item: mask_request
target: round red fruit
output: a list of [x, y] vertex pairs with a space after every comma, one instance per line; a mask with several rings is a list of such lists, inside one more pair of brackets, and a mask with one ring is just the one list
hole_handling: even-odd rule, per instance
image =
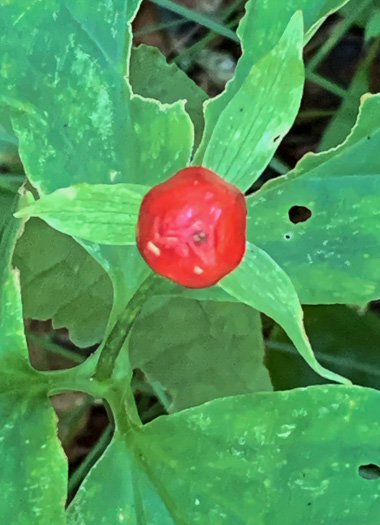
[[244, 195], [239, 189], [205, 167], [189, 167], [181, 170], [164, 182], [154, 187], [145, 195], [140, 208], [136, 233], [138, 249], [146, 262], [155, 272], [186, 287], [199, 288], [212, 286], [238, 266], [244, 256], [246, 241], [246, 222], [247, 210]]

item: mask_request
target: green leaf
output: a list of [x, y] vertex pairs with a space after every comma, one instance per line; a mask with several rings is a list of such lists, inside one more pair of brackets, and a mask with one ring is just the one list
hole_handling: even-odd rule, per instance
[[380, 10], [378, 9], [374, 9], [366, 25], [365, 30], [365, 41], [367, 42], [373, 38], [375, 38], [380, 35]]
[[58, 231], [87, 240], [102, 244], [119, 245], [134, 244], [136, 237], [135, 233], [138, 213], [142, 198], [148, 191], [149, 187], [129, 184], [97, 185], [83, 183], [58, 190], [36, 201], [32, 204], [19, 210], [16, 216], [21, 218], [38, 217], [42, 219]]
[[167, 179], [189, 163], [194, 141], [194, 131], [190, 117], [185, 111], [185, 101], [181, 100], [172, 105], [164, 104], [152, 99], [145, 99], [136, 94], [131, 101], [131, 112], [133, 124], [133, 132], [136, 139], [136, 164], [135, 171], [130, 174], [126, 174], [125, 181], [143, 184], [154, 185]]
[[24, 335], [21, 301], [19, 295], [19, 285], [16, 273], [11, 267], [11, 260], [21, 221], [14, 218], [13, 214], [17, 208], [19, 197], [17, 193], [0, 191], [0, 309], [0, 352], [3, 376], [0, 393], [14, 387], [13, 382], [17, 385], [18, 380], [24, 373], [28, 374], [31, 370], [28, 359], [28, 352]]
[[0, 394], [0, 419], [1, 423], [0, 438], [0, 481], [2, 488], [2, 497], [0, 503], [0, 522], [22, 525], [29, 523], [35, 523], [41, 525], [48, 525], [52, 524], [65, 525], [65, 505], [67, 481], [67, 461], [57, 437], [56, 416], [45, 395], [31, 393], [31, 383], [28, 390], [21, 394]]
[[[208, 143], [221, 114], [241, 87], [255, 64], [265, 57], [278, 43], [286, 29], [292, 16], [300, 9], [303, 13], [306, 34], [304, 38], [306, 42], [329, 15], [345, 4], [349, 0], [316, 0], [312, 2], [308, 0], [292, 0], [284, 2], [283, 0], [272, 0], [268, 2], [264, 0], [251, 0], [245, 5], [246, 13], [239, 26], [237, 32], [240, 39], [243, 53], [237, 64], [234, 79], [228, 83], [223, 93], [205, 105], [205, 129], [202, 141], [195, 158], [195, 162], [201, 163]], [[281, 67], [281, 62], [271, 66], [276, 68]], [[280, 111], [294, 109], [283, 106]], [[266, 99], [265, 107], [271, 101]]]
[[[72, 186], [79, 183], [105, 184], [116, 183], [157, 183], [187, 164], [191, 154], [193, 142], [193, 131], [191, 121], [180, 102], [169, 106], [133, 94], [116, 61], [120, 59], [122, 45], [128, 55], [131, 38], [130, 23], [137, 6], [137, 1], [113, 0], [100, 3], [95, 13], [91, 4], [71, 2], [67, 5], [55, 0], [47, 3], [37, 2], [31, 7], [23, 0], [19, 0], [0, 9], [3, 30], [0, 35], [0, 44], [4, 51], [0, 59], [0, 68], [8, 73], [0, 89], [0, 98], [12, 111], [12, 121], [19, 141], [21, 157], [28, 177], [41, 194], [48, 194], [59, 188]], [[110, 327], [147, 272], [145, 263], [132, 247], [101, 246], [82, 239], [81, 243], [111, 276], [114, 289], [115, 308], [110, 319]], [[107, 13], [103, 28], [99, 29], [105, 10]], [[121, 19], [128, 24], [122, 29]]]
[[[312, 0], [289, 0], [285, 2], [281, 0], [273, 0], [269, 3], [264, 0], [251, 1], [246, 6], [246, 13], [239, 26], [238, 31], [238, 35], [243, 43], [244, 51], [246, 54], [245, 61], [245, 65], [256, 62], [272, 49], [279, 40], [287, 25], [290, 19], [296, 11], [301, 10], [303, 14], [305, 29], [305, 44], [307, 43], [326, 19], [330, 15], [338, 10], [350, 0]], [[243, 75], [244, 69], [242, 68], [239, 74]], [[250, 41], [255, 43], [250, 45]]]
[[124, 438], [117, 434], [106, 452], [87, 477], [68, 511], [68, 525], [126, 523], [133, 525], [171, 525], [197, 523], [209, 523], [213, 525], [282, 525], [286, 523], [310, 523], [314, 525], [333, 522], [346, 525], [358, 525], [365, 518], [366, 523], [376, 525], [380, 509], [378, 497], [379, 480], [366, 480], [357, 473], [360, 466], [380, 463], [378, 440], [380, 424], [373, 415], [378, 413], [380, 392], [356, 387], [323, 386], [289, 392], [256, 394], [216, 400], [205, 405], [160, 418], [138, 430], [131, 431]]
[[358, 114], [361, 96], [369, 91], [369, 69], [371, 62], [368, 57], [360, 64], [352, 80], [346, 96], [343, 100], [341, 105], [336, 113], [329, 123], [325, 131], [318, 147], [319, 151], [323, 151], [337, 146], [345, 140], [349, 134], [356, 121]]
[[[332, 306], [310, 306], [304, 308], [304, 324], [316, 356], [320, 362], [352, 380], [355, 384], [380, 389], [380, 374], [379, 359], [380, 337], [380, 324], [378, 316], [370, 311], [364, 313], [342, 305]], [[275, 388], [281, 390], [326, 382], [311, 370], [303, 361], [284, 332], [277, 326], [272, 332], [267, 344], [266, 363], [270, 371]]]
[[6, 192], [0, 200], [1, 211], [0, 228], [0, 344], [1, 370], [0, 393], [0, 464], [2, 495], [0, 506], [0, 522], [20, 525], [31, 523], [65, 525], [64, 508], [66, 495], [67, 475], [66, 460], [57, 438], [54, 412], [47, 399], [45, 378], [34, 370], [29, 363], [27, 346], [25, 341], [20, 290], [17, 273], [11, 267], [11, 258], [21, 222], [12, 216], [18, 203], [19, 195], [11, 192]]
[[[247, 238], [268, 253], [289, 275], [303, 303], [318, 304], [346, 303], [363, 305], [380, 296], [379, 266], [380, 262], [380, 234], [378, 217], [380, 202], [380, 161], [378, 153], [380, 145], [380, 95], [364, 97], [357, 122], [351, 134], [341, 146], [323, 153], [306, 155], [292, 172], [266, 184], [255, 194], [248, 198], [248, 223]], [[307, 208], [313, 213], [309, 219], [295, 224], [289, 219], [289, 212], [295, 206]]]
[[258, 391], [271, 390], [268, 372], [263, 364], [264, 353], [260, 314], [251, 308], [241, 304], [191, 300], [179, 298], [157, 298], [146, 306], [135, 323], [129, 341], [131, 367], [142, 369], [151, 383], [159, 382], [172, 400], [170, 411], [176, 411], [221, 397]]
[[[86, 21], [84, 8], [73, 9], [81, 11], [79, 23], [69, 6], [53, 0], [48, 3], [36, 2], [31, 8], [22, 0], [2, 7], [1, 16], [4, 29], [1, 34], [2, 57], [1, 63], [8, 73], [0, 93], [2, 100], [16, 111], [24, 111], [13, 116], [13, 126], [19, 141], [20, 153], [27, 175], [33, 173], [32, 181], [41, 191], [46, 192], [80, 182], [110, 182], [111, 178], [118, 182], [125, 171], [131, 172], [134, 145], [131, 140], [126, 141], [131, 129], [127, 86], [121, 74], [117, 73], [102, 48], [102, 38], [98, 41], [94, 40]], [[109, 17], [118, 15], [116, 1], [109, 3]], [[127, 31], [123, 29], [122, 38], [127, 37]], [[28, 51], [21, 54], [22, 47]], [[88, 19], [96, 19], [95, 14]], [[119, 6], [126, 3], [118, 1]]]
[[42, 320], [52, 319], [54, 328], [58, 329], [64, 327], [68, 328], [71, 340], [78, 346], [89, 347], [99, 342], [103, 337], [112, 305], [112, 284], [106, 272], [75, 240], [54, 230], [39, 219], [31, 219], [25, 226], [25, 231], [17, 243], [14, 256], [14, 264], [20, 271], [22, 299], [25, 317]]
[[[206, 145], [202, 142], [200, 149], [204, 148], [203, 164], [236, 185], [244, 191], [258, 178], [270, 161], [283, 137], [289, 130], [298, 112], [303, 89], [304, 73], [302, 58], [303, 30], [301, 13], [299, 11], [291, 20], [283, 36], [274, 49], [255, 65], [250, 70], [239, 89], [218, 118], [213, 131]], [[213, 111], [213, 105], [221, 103], [219, 98], [206, 103], [205, 117], [208, 124], [209, 106]], [[197, 156], [196, 163], [200, 160]]]
[[153, 98], [165, 104], [171, 104], [180, 99], [186, 99], [185, 108], [189, 115], [194, 126], [195, 134], [195, 146], [199, 146], [204, 124], [202, 106], [204, 101], [208, 98], [206, 93], [198, 86], [174, 63], [168, 64], [164, 55], [155, 47], [147, 46], [143, 44], [136, 48], [132, 48], [130, 60], [130, 75], [129, 80], [131, 84], [133, 92], [147, 98]]
[[65, 6], [70, 12], [72, 18], [77, 22], [92, 41], [97, 45], [98, 49], [106, 59], [110, 67], [113, 67], [121, 73], [124, 73], [127, 66], [127, 54], [131, 45], [131, 33], [130, 22], [137, 11], [141, 0], [100, 0], [91, 10], [91, 16], [89, 16], [88, 5], [84, 2], [79, 2], [76, 0], [65, 0]]
[[322, 367], [316, 360], [303, 326], [303, 314], [299, 299], [291, 281], [287, 275], [270, 257], [266, 252], [248, 242], [246, 252], [242, 262], [232, 273], [223, 278], [219, 285], [227, 292], [241, 301], [264, 313], [276, 321], [286, 332], [305, 361], [321, 376], [334, 381], [345, 383], [350, 383], [348, 380]]
[[[191, 121], [183, 108], [183, 102], [164, 106], [156, 101], [133, 97], [128, 84], [109, 58], [109, 53], [119, 55], [120, 44], [105, 53], [105, 35], [109, 33], [106, 23], [98, 39], [94, 40], [93, 31], [98, 31], [103, 9], [108, 8], [107, 19], [120, 20], [120, 11], [130, 10], [129, 14], [123, 16], [124, 22], [133, 16], [137, 3], [118, 0], [100, 4], [98, 13], [87, 3], [68, 8], [56, 0], [48, 4], [35, 3], [32, 9], [24, 9], [25, 2], [20, 1], [4, 8], [2, 19], [7, 29], [1, 35], [3, 50], [1, 65], [9, 73], [0, 91], [0, 98], [14, 110], [13, 123], [20, 146], [20, 154], [27, 174], [34, 185], [43, 193], [50, 193], [56, 189], [80, 183], [156, 182], [173, 173], [188, 162], [193, 142]], [[118, 38], [130, 42], [130, 29], [123, 29]], [[28, 51], [21, 54], [21, 46]], [[40, 49], [45, 59], [41, 60]], [[29, 27], [36, 27], [32, 33]]]

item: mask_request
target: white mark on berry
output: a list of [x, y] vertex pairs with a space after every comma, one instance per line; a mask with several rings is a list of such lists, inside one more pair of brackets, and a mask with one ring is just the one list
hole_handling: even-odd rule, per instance
[[214, 195], [213, 193], [208, 191], [208, 193], [207, 191], [204, 197], [205, 201], [209, 201], [209, 200], [213, 199]]
[[212, 206], [209, 212], [211, 216], [212, 216], [214, 221], [217, 222], [219, 219], [222, 213], [222, 211], [221, 209], [214, 206]]
[[161, 255], [161, 251], [153, 242], [149, 241], [146, 246], [146, 249], [152, 253], [157, 256], [159, 256]]
[[193, 270], [194, 274], [199, 275], [203, 274], [204, 272], [204, 271], [201, 267], [197, 266], [194, 266]]

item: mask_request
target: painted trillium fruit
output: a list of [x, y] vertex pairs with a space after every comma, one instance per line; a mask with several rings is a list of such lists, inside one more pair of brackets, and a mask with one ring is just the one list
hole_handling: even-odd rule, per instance
[[138, 249], [146, 262], [155, 272], [185, 287], [199, 288], [212, 286], [238, 266], [244, 256], [246, 241], [246, 223], [247, 209], [244, 195], [239, 189], [205, 167], [189, 167], [181, 170], [164, 182], [154, 187], [145, 195], [140, 208], [136, 233]]

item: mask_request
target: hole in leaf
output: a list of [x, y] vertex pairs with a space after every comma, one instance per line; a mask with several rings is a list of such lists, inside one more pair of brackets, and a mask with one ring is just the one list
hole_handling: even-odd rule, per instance
[[375, 480], [379, 478], [380, 478], [380, 468], [378, 465], [374, 464], [369, 464], [365, 465], [360, 465], [358, 471], [360, 476], [365, 479], [370, 480]]
[[278, 141], [280, 139], [280, 135], [276, 135], [278, 136], [274, 137], [273, 141], [274, 143]]
[[290, 233], [288, 233], [284, 235], [285, 239], [290, 240], [292, 236]]
[[306, 222], [312, 215], [312, 213], [310, 209], [304, 206], [297, 206], [297, 205], [290, 208], [288, 213], [290, 221], [295, 224], [302, 222]]

